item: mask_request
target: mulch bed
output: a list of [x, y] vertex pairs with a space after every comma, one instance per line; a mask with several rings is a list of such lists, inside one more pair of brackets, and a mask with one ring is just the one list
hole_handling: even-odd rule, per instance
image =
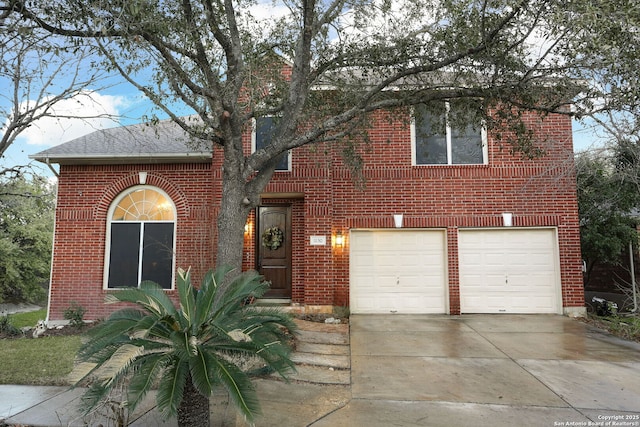
[[[82, 335], [92, 327], [92, 324], [88, 324], [83, 327], [77, 328], [79, 327], [66, 326], [62, 328], [58, 329], [54, 328], [52, 329], [48, 329], [39, 336], [41, 337], [64, 336]], [[33, 329], [25, 332], [19, 331], [18, 334], [9, 334], [5, 332], [0, 332], [0, 339], [15, 339], [22, 338], [33, 339]]]
[[297, 319], [314, 322], [319, 323], [325, 323], [326, 319], [332, 318], [335, 319], [339, 319], [341, 324], [348, 324], [350, 320], [346, 317], [338, 317], [334, 314], [318, 313], [311, 313], [307, 314], [295, 314], [295, 318]]

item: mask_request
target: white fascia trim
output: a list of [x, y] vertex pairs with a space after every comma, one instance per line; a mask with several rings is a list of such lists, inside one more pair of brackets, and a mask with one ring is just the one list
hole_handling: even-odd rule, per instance
[[61, 155], [45, 156], [29, 155], [29, 158], [46, 164], [55, 163], [59, 164], [72, 163], [76, 164], [97, 162], [104, 163], [142, 163], [164, 161], [168, 163], [175, 162], [183, 163], [196, 161], [203, 162], [212, 158], [212, 152], [196, 152], [188, 154], [180, 153], [160, 153], [138, 154], [128, 154], [114, 155], [110, 154], [84, 155]]

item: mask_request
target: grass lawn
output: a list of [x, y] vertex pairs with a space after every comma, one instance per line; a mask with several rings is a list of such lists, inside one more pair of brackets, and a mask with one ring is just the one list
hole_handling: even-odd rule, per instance
[[67, 385], [67, 375], [72, 371], [75, 355], [81, 343], [81, 338], [78, 334], [70, 336], [44, 337], [36, 339], [27, 338], [7, 339], [0, 340], [0, 384], [43, 385]]
[[29, 327], [33, 327], [37, 324], [38, 320], [46, 320], [47, 310], [44, 308], [39, 310], [30, 312], [18, 313], [10, 315], [9, 316], [11, 322], [16, 328]]
[[637, 315], [602, 317], [591, 314], [584, 320], [599, 328], [607, 330], [610, 333], [620, 338], [631, 341], [640, 342], [640, 317]]
[[[67, 376], [72, 370], [76, 353], [81, 344], [81, 338], [79, 334], [59, 336], [46, 336], [35, 339], [29, 337], [7, 338], [0, 339], [0, 384], [41, 385], [67, 385]], [[19, 329], [26, 326], [35, 326], [37, 321], [46, 317], [46, 308], [38, 311], [10, 315], [9, 319], [12, 325]]]

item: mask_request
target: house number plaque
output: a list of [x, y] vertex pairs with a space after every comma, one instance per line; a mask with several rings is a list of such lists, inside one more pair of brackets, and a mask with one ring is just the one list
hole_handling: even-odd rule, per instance
[[319, 236], [315, 235], [317, 236], [310, 236], [310, 245], [315, 246], [322, 246], [326, 245], [326, 236]]

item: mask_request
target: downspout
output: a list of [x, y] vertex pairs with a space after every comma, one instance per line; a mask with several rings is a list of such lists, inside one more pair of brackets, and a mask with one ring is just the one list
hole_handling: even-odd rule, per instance
[[633, 243], [629, 241], [630, 270], [631, 276], [632, 289], [633, 299], [633, 304], [634, 306], [632, 312], [637, 313], [638, 311], [637, 290], [637, 286], [635, 278], [634, 258], [633, 247]]
[[[54, 263], [53, 265], [55, 248], [56, 224], [56, 212], [54, 209], [54, 224], [53, 228], [52, 249], [50, 261], [50, 271], [49, 284], [47, 304], [47, 312], [45, 320], [45, 326], [50, 327], [51, 294], [52, 294], [52, 282]], [[45, 163], [57, 178], [59, 178], [59, 175], [51, 165], [48, 157]], [[56, 210], [58, 205], [58, 185], [56, 185]]]

